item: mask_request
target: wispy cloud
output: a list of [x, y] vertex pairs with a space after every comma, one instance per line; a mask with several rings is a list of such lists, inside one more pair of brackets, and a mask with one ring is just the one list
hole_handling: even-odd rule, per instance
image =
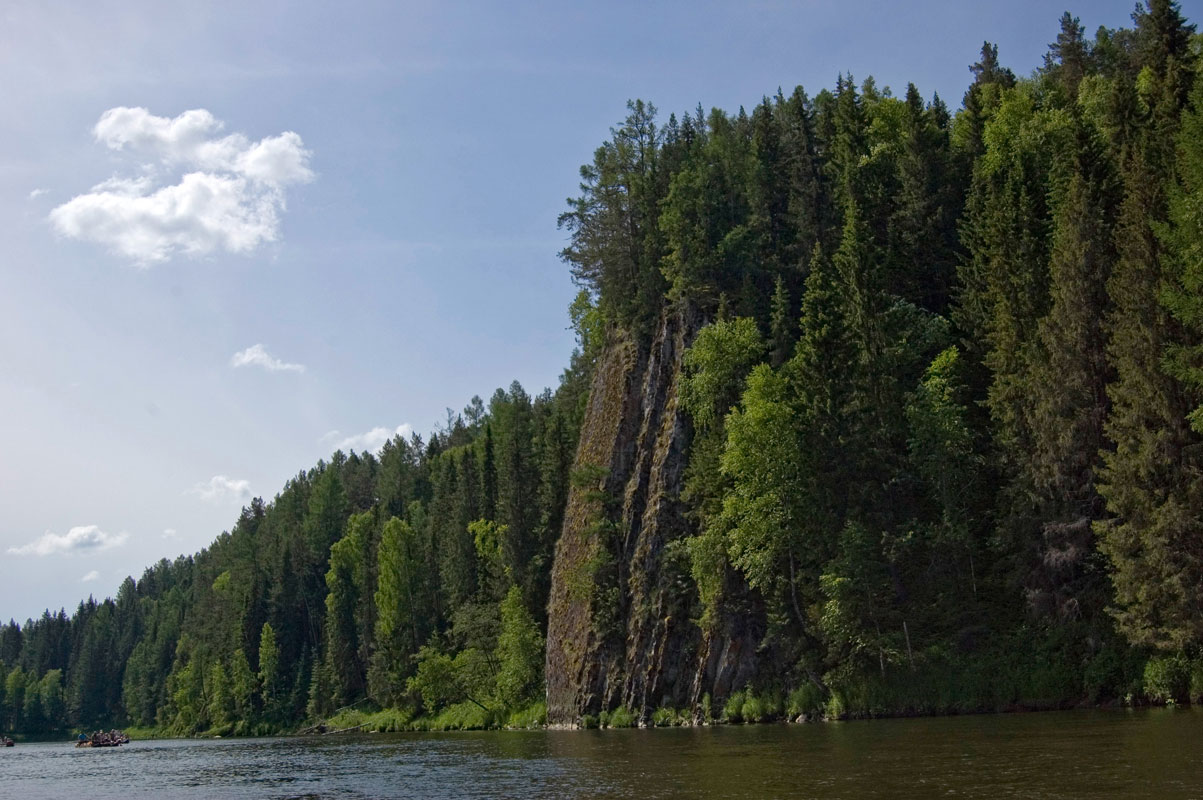
[[41, 188], [35, 188], [30, 192], [28, 196], [31, 200], [41, 196], [47, 194], [48, 190]]
[[250, 486], [249, 481], [242, 479], [233, 479], [223, 475], [216, 475], [206, 482], [200, 482], [186, 492], [189, 494], [193, 494], [208, 502], [219, 503], [232, 500], [239, 502], [250, 498]]
[[377, 453], [385, 443], [397, 436], [408, 438], [413, 432], [412, 424], [404, 423], [395, 428], [377, 427], [363, 433], [344, 437], [340, 431], [334, 430], [325, 434], [320, 441], [336, 450], [349, 451], [353, 450]]
[[162, 532], [161, 538], [169, 540], [173, 540], [178, 538], [178, 533], [175, 529], [171, 528], [167, 528]]
[[232, 356], [230, 362], [231, 366], [236, 368], [250, 366], [257, 366], [271, 372], [288, 371], [303, 373], [307, 368], [302, 364], [285, 362], [269, 354], [262, 344], [256, 344], [246, 349], [238, 352]]
[[58, 534], [48, 531], [37, 539], [19, 547], [9, 547], [7, 552], [14, 555], [24, 555], [47, 556], [61, 554], [68, 555], [101, 551], [110, 549], [123, 545], [130, 536], [126, 531], [113, 534], [102, 531], [95, 525], [73, 527], [65, 534]]
[[99, 244], [144, 266], [168, 260], [175, 255], [202, 256], [217, 251], [245, 254], [279, 238], [280, 214], [286, 209], [284, 189], [314, 179], [309, 164], [310, 154], [299, 135], [289, 131], [254, 142], [241, 133], [220, 135], [224, 125], [205, 109], [188, 110], [174, 118], [155, 116], [144, 108], [117, 107], [104, 112], [93, 130], [96, 140], [112, 150], [127, 153], [137, 159], [154, 158], [147, 173], [132, 178], [116, 176], [52, 210], [49, 219], [59, 234]]
[[92, 570], [85, 574], [80, 580], [81, 583], [91, 582], [99, 579], [100, 573], [96, 570]]

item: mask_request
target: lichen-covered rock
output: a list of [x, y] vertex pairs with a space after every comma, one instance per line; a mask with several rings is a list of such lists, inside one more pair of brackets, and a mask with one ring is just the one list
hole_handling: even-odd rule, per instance
[[645, 360], [629, 337], [618, 335], [609, 341], [597, 363], [574, 464], [574, 478], [565, 511], [563, 532], [556, 546], [550, 593], [546, 664], [548, 724], [574, 726], [583, 714], [600, 712], [610, 672], [617, 668], [622, 638], [596, 614], [602, 601], [617, 588], [617, 580], [606, 581], [613, 586], [599, 585], [615, 561], [608, 522], [613, 497], [620, 496], [635, 453], [635, 427], [640, 403], [640, 367]]
[[562, 534], [556, 549], [550, 598], [546, 674], [549, 724], [574, 727], [582, 717], [622, 706], [635, 710], [643, 723], [658, 706], [694, 707], [719, 673], [730, 683], [742, 676], [754, 645], [724, 629], [704, 639], [689, 613], [694, 596], [685, 549], [673, 544], [692, 534], [681, 499], [692, 429], [678, 402], [683, 355], [704, 322], [698, 311], [690, 308], [666, 311], [649, 347], [639, 348], [628, 336], [613, 336], [599, 359], [581, 434]]

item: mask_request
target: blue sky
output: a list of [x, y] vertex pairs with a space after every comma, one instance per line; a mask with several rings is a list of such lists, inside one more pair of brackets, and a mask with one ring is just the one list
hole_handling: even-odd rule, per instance
[[[1048, 2], [577, 2], [199, 3], [9, 0], [0, 9], [0, 242], [0, 617], [18, 619], [114, 592], [121, 579], [160, 558], [197, 551], [230, 525], [251, 495], [273, 496], [285, 480], [340, 446], [375, 447], [387, 431], [431, 429], [452, 408], [518, 379], [532, 393], [555, 383], [573, 347], [565, 310], [574, 290], [556, 254], [565, 241], [554, 223], [586, 162], [633, 97], [650, 100], [666, 115], [702, 105], [734, 109], [801, 82], [813, 95], [844, 70], [901, 91], [908, 80], [958, 106], [984, 38], [999, 43], [1001, 60], [1021, 75], [1038, 66], [1064, 7]], [[1094, 0], [1073, 9], [1088, 29], [1128, 24], [1131, 1]], [[1188, 18], [1200, 17], [1198, 1], [1182, 3]]]

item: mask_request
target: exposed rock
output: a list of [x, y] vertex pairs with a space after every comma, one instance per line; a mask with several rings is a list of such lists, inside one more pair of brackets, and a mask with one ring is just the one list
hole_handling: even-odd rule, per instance
[[623, 705], [635, 711], [644, 725], [657, 706], [696, 707], [703, 693], [716, 691], [721, 697], [750, 678], [756, 662], [755, 650], [763, 631], [747, 624], [746, 604], [736, 603], [705, 638], [690, 616], [695, 596], [683, 548], [670, 546], [694, 532], [685, 516], [681, 496], [692, 431], [688, 416], [677, 406], [683, 355], [705, 321], [697, 310], [688, 308], [666, 311], [649, 347], [641, 348], [626, 335], [612, 336], [598, 363], [585, 416], [563, 528], [552, 571], [546, 671], [549, 724], [561, 727], [577, 726], [582, 717]]

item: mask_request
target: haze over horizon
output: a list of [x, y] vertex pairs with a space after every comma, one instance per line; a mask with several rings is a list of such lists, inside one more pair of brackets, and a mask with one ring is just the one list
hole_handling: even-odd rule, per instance
[[[556, 254], [566, 241], [555, 220], [577, 188], [579, 169], [637, 96], [655, 103], [663, 119], [702, 104], [731, 110], [800, 83], [813, 95], [845, 71], [901, 93], [908, 80], [957, 109], [984, 39], [998, 44], [1001, 62], [1022, 76], [1040, 65], [1063, 7], [1030, 0], [1004, 6], [954, 2], [817, 4], [523, 4], [515, 10], [484, 3], [364, 3], [349, 12], [311, 4], [218, 4], [180, 9], [147, 2], [59, 6], [16, 1], [0, 12], [8, 113], [0, 124], [1, 225], [8, 252], [0, 301], [0, 558], [0, 618], [22, 621], [94, 594], [101, 599], [157, 559], [195, 552], [231, 526], [251, 496], [273, 497], [287, 479], [338, 449], [374, 450], [395, 433], [427, 433], [455, 409], [517, 379], [533, 394], [555, 383], [574, 345], [566, 310], [575, 290]], [[1070, 9], [1089, 31], [1128, 24], [1132, 2], [1105, 0]], [[1200, 17], [1198, 0], [1181, 4], [1187, 18]]]

